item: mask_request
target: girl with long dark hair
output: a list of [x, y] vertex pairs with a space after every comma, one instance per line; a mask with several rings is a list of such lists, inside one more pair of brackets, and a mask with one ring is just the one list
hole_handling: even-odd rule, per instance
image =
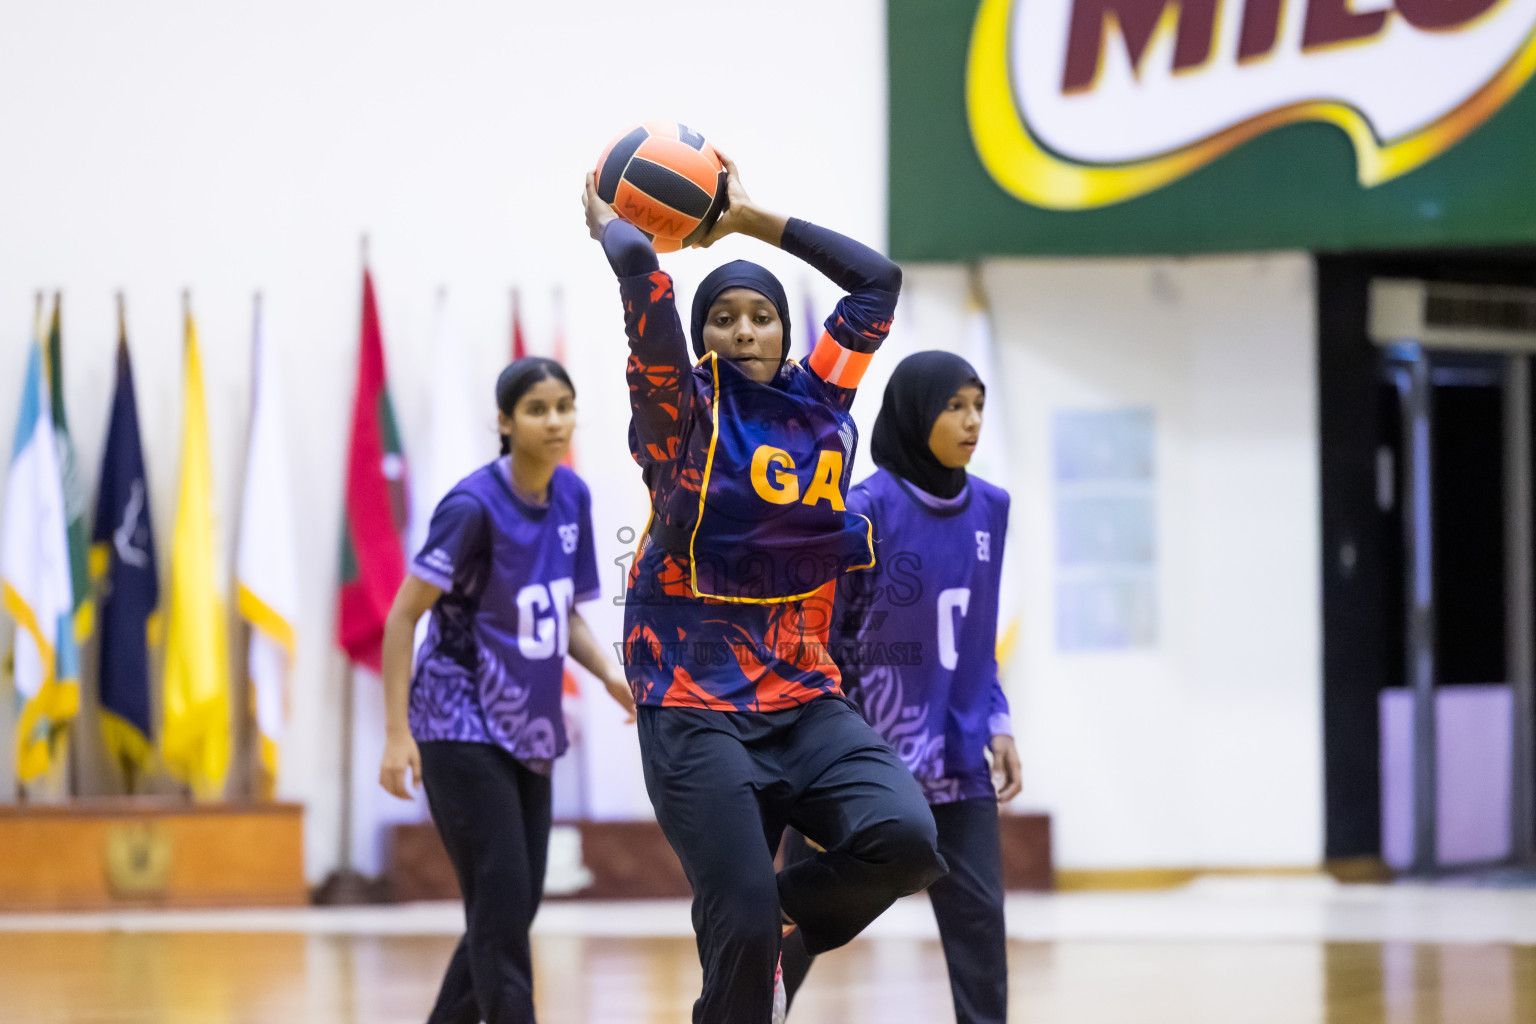
[[[387, 733], [379, 780], [388, 792], [409, 800], [412, 778], [424, 786], [432, 816], [456, 871], [465, 904], [467, 925], [446, 972], [429, 1024], [529, 1024], [535, 1021], [529, 929], [541, 899], [551, 824], [551, 770], [567, 745], [561, 710], [563, 664], [567, 653], [603, 681], [610, 694], [633, 715], [634, 704], [622, 672], [597, 641], [574, 605], [598, 596], [598, 580], [588, 487], [561, 462], [569, 448], [575, 421], [575, 390], [564, 368], [552, 360], [527, 356], [503, 370], [495, 386], [502, 456], [463, 479], [438, 503], [424, 544], [399, 591], [386, 622], [383, 657]], [[417, 620], [430, 609], [430, 626], [412, 670], [412, 643]]]

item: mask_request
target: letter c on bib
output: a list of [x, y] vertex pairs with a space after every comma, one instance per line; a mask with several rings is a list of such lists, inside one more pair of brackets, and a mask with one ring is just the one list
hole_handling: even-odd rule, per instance
[[768, 445], [761, 445], [754, 453], [751, 466], [751, 480], [756, 493], [766, 501], [779, 505], [793, 504], [800, 498], [799, 481], [793, 474], [795, 467], [793, 459], [784, 450]]

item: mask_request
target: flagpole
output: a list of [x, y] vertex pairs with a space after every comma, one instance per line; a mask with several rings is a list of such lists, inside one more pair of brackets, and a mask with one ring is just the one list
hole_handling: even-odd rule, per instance
[[[237, 715], [235, 746], [238, 755], [239, 777], [236, 785], [242, 803], [261, 803], [267, 786], [259, 751], [259, 731], [256, 727], [255, 689], [250, 670], [252, 631], [251, 624], [240, 611], [238, 597], [233, 611], [236, 630], [234, 649], [238, 651], [240, 671], [231, 673], [232, 689], [238, 684], [242, 694], [231, 694], [231, 704]], [[252, 344], [250, 359], [250, 400], [244, 449], [247, 462], [242, 474], [248, 478], [257, 409], [259, 400], [262, 293], [258, 288], [253, 294]], [[236, 525], [236, 542], [233, 547], [234, 578], [238, 594], [240, 537], [249, 526], [244, 517], [244, 500], [238, 504], [240, 518]]]
[[[340, 688], [342, 693], [340, 834], [338, 848], [338, 864], [317, 889], [313, 899], [320, 905], [354, 905], [373, 902], [369, 881], [353, 866], [354, 773], [353, 769], [355, 713], [354, 685], [355, 673], [351, 660], [343, 653], [340, 672]], [[369, 236], [365, 233], [361, 237], [360, 252], [364, 275], [369, 269]]]
[[[130, 757], [115, 758], [115, 767], [122, 772], [125, 795], [132, 796], [137, 791], [138, 773]], [[118, 289], [115, 295], [118, 331], [118, 343], [120, 350], [126, 348], [126, 323], [125, 296], [122, 289]], [[100, 659], [98, 655], [98, 696], [100, 693]]]
[[[190, 288], [184, 288], [181, 294], [183, 321], [182, 327], [183, 333], [183, 350], [181, 358], [184, 383], [186, 378], [186, 365], [188, 349], [187, 326], [191, 319]], [[188, 804], [196, 802], [190, 781], [182, 784], [182, 795]], [[187, 432], [185, 408], [183, 414], [183, 436]], [[177, 516], [173, 517], [173, 529], [176, 518], [179, 518], [180, 509], [178, 507]], [[185, 404], [186, 398], [184, 386], [183, 400]], [[185, 474], [185, 465], [180, 471]], [[173, 579], [172, 586], [174, 591], [175, 584]], [[173, 557], [174, 555], [174, 540], [173, 542]]]
[[[78, 710], [60, 731], [59, 741], [63, 749], [62, 780], [63, 792], [52, 795], [62, 803], [72, 803], [78, 794], [80, 771], [78, 760], [79, 745], [74, 742], [79, 724]], [[51, 360], [53, 331], [60, 329], [62, 305], [62, 291], [55, 288], [54, 295], [53, 317], [50, 326], [50, 341], [47, 351]], [[68, 515], [69, 495], [74, 488], [74, 477], [61, 462], [60, 470], [64, 473], [63, 484], [65, 495], [66, 515]], [[50, 378], [55, 371], [59, 375], [60, 395], [53, 400], [63, 405], [62, 340], [58, 356], [58, 370], [50, 369]], [[83, 639], [78, 633], [79, 619], [77, 615], [71, 615], [71, 628], [76, 630], [77, 659], [82, 655]], [[72, 612], [78, 610], [83, 602], [91, 599], [74, 594]], [[77, 691], [82, 685], [78, 676], [81, 661], [77, 660]]]
[[341, 792], [339, 859], [338, 867], [331, 872], [316, 891], [314, 901], [321, 905], [356, 905], [374, 902], [369, 881], [353, 867], [352, 837], [354, 812], [353, 801], [353, 774], [354, 691], [355, 675], [353, 663], [343, 654], [340, 664], [340, 686], [342, 694]]

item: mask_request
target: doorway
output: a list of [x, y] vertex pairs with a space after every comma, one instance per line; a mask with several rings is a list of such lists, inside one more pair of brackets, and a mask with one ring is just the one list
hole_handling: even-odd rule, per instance
[[1536, 281], [1536, 258], [1522, 252], [1505, 256], [1319, 256], [1319, 372], [1322, 452], [1326, 856], [1331, 862], [1368, 858], [1420, 875], [1476, 865], [1531, 861], [1532, 818], [1536, 816], [1536, 742], [1532, 738], [1531, 637], [1536, 628], [1531, 577], [1531, 356], [1536, 349], [1536, 290], [1517, 287]]

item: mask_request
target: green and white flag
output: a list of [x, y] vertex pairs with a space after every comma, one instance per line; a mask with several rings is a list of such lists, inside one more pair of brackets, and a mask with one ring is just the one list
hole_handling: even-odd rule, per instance
[[61, 295], [56, 292], [47, 338], [46, 352], [52, 424], [66, 511], [69, 564], [73, 595], [72, 615], [75, 643], [82, 646], [94, 630], [94, 609], [88, 559], [89, 541], [85, 490], [78, 468], [64, 406], [61, 325]]
[[0, 602], [16, 625], [13, 664], [19, 708], [16, 736], [16, 764], [19, 781], [27, 784], [45, 775], [67, 747], [59, 742], [79, 706], [78, 660], [66, 508], [41, 344], [34, 338], [29, 350], [0, 521]]

